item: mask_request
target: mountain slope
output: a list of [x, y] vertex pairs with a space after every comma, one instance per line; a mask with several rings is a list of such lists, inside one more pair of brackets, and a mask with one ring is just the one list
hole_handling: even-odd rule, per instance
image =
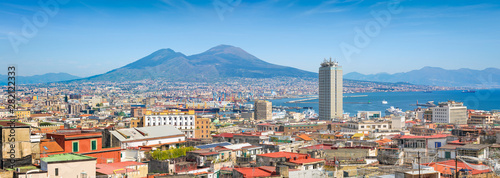
[[489, 68], [482, 70], [465, 69], [449, 70], [437, 67], [424, 67], [424, 68], [407, 72], [391, 74], [383, 73], [366, 75], [354, 72], [349, 73], [344, 75], [344, 78], [349, 79], [384, 82], [408, 82], [414, 84], [440, 86], [452, 86], [459, 87], [463, 86], [474, 87], [496, 87], [500, 86], [500, 69], [494, 68]]
[[136, 61], [117, 69], [115, 69], [106, 73], [90, 77], [82, 80], [97, 81], [134, 81], [148, 79], [159, 79], [173, 81], [204, 81], [208, 80], [230, 78], [234, 77], [257, 78], [284, 77], [301, 77], [312, 78], [317, 77], [316, 73], [305, 71], [299, 69], [272, 64], [264, 61], [256, 57], [237, 47], [226, 45], [219, 45], [199, 54], [187, 56], [179, 52], [176, 52], [171, 49], [162, 49]]
[[[16, 84], [29, 84], [44, 83], [57, 82], [71, 80], [78, 79], [81, 77], [76, 76], [66, 73], [46, 73], [48, 74], [29, 76], [16, 76]], [[8, 76], [6, 75], [0, 75], [0, 85], [7, 85], [7, 80]]]

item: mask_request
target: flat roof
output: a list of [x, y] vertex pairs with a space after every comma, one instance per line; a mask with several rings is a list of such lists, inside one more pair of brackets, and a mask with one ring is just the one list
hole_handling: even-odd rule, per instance
[[457, 148], [457, 149], [462, 150], [478, 150], [486, 148], [490, 146], [489, 144], [468, 144], [458, 147]]
[[63, 153], [65, 154], [61, 154], [51, 155], [47, 157], [43, 158], [41, 158], [41, 160], [48, 163], [54, 162], [58, 162], [75, 161], [79, 161], [92, 160], [96, 160], [97, 158], [92, 157], [79, 154], [69, 153]]
[[[9, 120], [0, 120], [0, 127], [10, 127], [12, 122]], [[15, 127], [30, 127], [30, 125], [24, 123], [18, 122], [17, 120], [14, 122], [15, 124], [14, 128]]]

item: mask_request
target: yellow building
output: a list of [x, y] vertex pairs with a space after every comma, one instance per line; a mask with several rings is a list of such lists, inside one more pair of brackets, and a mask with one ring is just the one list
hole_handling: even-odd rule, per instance
[[15, 112], [14, 110], [14, 115], [18, 118], [29, 118], [30, 116], [30, 111], [26, 110], [16, 110]]
[[195, 138], [211, 138], [211, 133], [210, 135], [211, 129], [211, 119], [209, 118], [196, 118], [195, 121], [196, 123]]
[[143, 127], [143, 124], [142, 119], [132, 119], [130, 122], [130, 128]]

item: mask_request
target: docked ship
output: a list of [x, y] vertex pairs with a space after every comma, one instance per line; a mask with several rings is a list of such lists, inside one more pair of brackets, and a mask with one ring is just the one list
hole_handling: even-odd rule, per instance
[[285, 118], [286, 114], [286, 110], [282, 110], [278, 109], [277, 110], [273, 110], [272, 113], [272, 118], [273, 120], [277, 119], [281, 119]]
[[396, 107], [396, 108], [393, 106], [389, 107], [391, 108], [386, 109], [385, 114], [388, 115], [404, 116], [405, 114], [401, 109]]
[[463, 90], [462, 93], [474, 93], [477, 91], [473, 90]]
[[428, 101], [427, 103], [423, 104], [419, 104], [418, 101], [418, 99], [416, 104], [409, 104], [412, 106], [419, 106], [430, 107], [434, 107], [437, 105], [433, 103], [435, 102], [433, 101]]
[[311, 109], [306, 109], [308, 110], [303, 111], [304, 116], [306, 116], [303, 118], [308, 119], [315, 119], [319, 116], [318, 115], [315, 111]]

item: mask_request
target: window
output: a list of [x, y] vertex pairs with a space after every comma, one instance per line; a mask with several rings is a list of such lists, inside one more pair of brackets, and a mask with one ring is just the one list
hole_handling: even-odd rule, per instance
[[59, 173], [58, 168], [55, 168], [55, 176], [56, 176], [60, 175], [57, 173]]
[[72, 141], [72, 151], [75, 152], [79, 152], [79, 142], [78, 141], [74, 141], [73, 143]]
[[97, 150], [97, 140], [91, 140], [91, 150]]

